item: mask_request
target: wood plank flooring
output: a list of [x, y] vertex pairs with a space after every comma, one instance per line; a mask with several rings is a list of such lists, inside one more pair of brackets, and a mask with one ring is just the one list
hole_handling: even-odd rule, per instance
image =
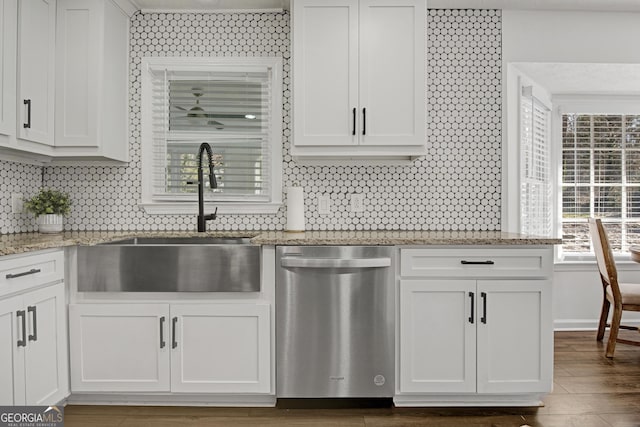
[[[346, 426], [398, 427], [405, 426], [461, 427], [509, 427], [513, 426], [552, 427], [640, 427], [640, 347], [618, 344], [613, 361], [604, 356], [605, 343], [595, 342], [595, 332], [556, 332], [555, 337], [555, 368], [554, 391], [545, 398], [545, 407], [537, 408], [387, 408], [365, 409], [311, 409], [241, 408], [161, 407], [121, 406], [66, 406], [65, 411], [65, 427], [146, 427], [205, 426], [209, 427], [228, 426], [236, 427], [253, 426]], [[634, 331], [621, 331], [622, 336], [632, 339], [640, 339], [640, 334]]]

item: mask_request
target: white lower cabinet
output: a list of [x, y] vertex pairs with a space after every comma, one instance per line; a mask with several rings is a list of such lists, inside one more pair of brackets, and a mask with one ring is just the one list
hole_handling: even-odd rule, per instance
[[68, 389], [64, 284], [59, 283], [5, 299], [0, 300], [0, 340], [5, 343], [0, 350], [0, 405], [53, 405], [66, 398]]
[[[546, 269], [541, 269], [537, 278], [529, 272], [523, 277], [505, 277], [504, 269], [500, 267], [499, 256], [519, 256], [517, 249], [489, 254], [480, 250], [474, 259], [473, 251], [465, 253], [456, 263], [451, 260], [432, 260], [424, 250], [401, 250], [405, 278], [399, 281], [399, 372], [397, 404], [419, 405], [468, 403], [499, 404], [501, 400], [521, 396], [520, 403], [535, 400], [534, 396], [546, 393], [552, 390], [553, 360], [553, 334], [551, 304], [551, 282]], [[451, 266], [448, 272], [450, 277], [440, 277], [427, 267], [438, 264]], [[528, 254], [534, 258], [546, 259], [551, 256], [551, 251]], [[413, 273], [423, 268], [425, 278], [413, 277]], [[464, 276], [476, 276], [481, 278], [475, 279]]]
[[170, 391], [170, 347], [166, 343], [169, 338], [167, 324], [169, 317], [169, 304], [73, 304], [69, 306], [70, 328], [71, 386], [72, 392], [93, 391], [109, 392], [126, 390], [134, 392], [151, 391]]
[[400, 388], [401, 392], [449, 392], [474, 393], [549, 392], [551, 384], [551, 360], [548, 356], [552, 340], [547, 325], [550, 314], [550, 282], [530, 280], [515, 281], [433, 280], [408, 280], [401, 282], [400, 308], [401, 312], [401, 365]]
[[171, 358], [171, 391], [178, 392], [239, 393], [268, 393], [270, 389], [270, 326], [268, 305], [238, 304], [214, 304], [208, 305], [186, 304], [173, 304], [171, 308], [172, 338], [171, 347], [175, 350]]
[[151, 392], [206, 393], [269, 393], [271, 388], [270, 375], [270, 325], [268, 304], [213, 303], [209, 304], [179, 303], [142, 304], [111, 303], [107, 304], [70, 304], [70, 319], [71, 363], [72, 367], [71, 388], [74, 393], [91, 392], [115, 392], [128, 393]]

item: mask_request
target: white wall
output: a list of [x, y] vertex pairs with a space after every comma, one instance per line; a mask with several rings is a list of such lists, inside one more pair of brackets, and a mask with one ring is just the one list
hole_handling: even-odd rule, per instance
[[504, 10], [502, 14], [503, 20], [502, 25], [503, 63], [518, 62], [557, 62], [590, 63], [640, 63], [640, 49], [634, 48], [634, 43], [640, 39], [640, 13], [565, 12], [561, 11], [526, 11]]
[[[509, 71], [508, 65], [515, 62], [586, 63], [640, 63], [640, 49], [632, 48], [634, 41], [640, 40], [640, 13], [565, 12], [557, 11], [523, 11], [505, 10], [502, 15], [503, 91], [503, 150], [507, 154], [518, 142], [509, 139], [508, 126], [509, 120], [507, 107]], [[602, 288], [596, 267], [594, 263], [585, 265], [556, 264], [555, 268], [554, 287], [554, 318], [556, 329], [591, 329], [596, 328], [602, 302]], [[618, 264], [620, 280], [640, 283], [640, 263]], [[626, 313], [623, 318], [630, 323], [640, 323], [640, 313]], [[505, 173], [505, 182], [515, 178]]]
[[[556, 264], [554, 274], [553, 301], [554, 326], [557, 330], [564, 329], [596, 329], [602, 303], [602, 287], [599, 275], [595, 263], [589, 265], [567, 264], [569, 265]], [[640, 264], [630, 263], [618, 263], [619, 282], [629, 282], [640, 283]], [[627, 312], [623, 313], [623, 323], [640, 325], [640, 313]]]

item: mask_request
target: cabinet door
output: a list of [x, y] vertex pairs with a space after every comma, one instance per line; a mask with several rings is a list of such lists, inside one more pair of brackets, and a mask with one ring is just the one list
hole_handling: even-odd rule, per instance
[[24, 351], [25, 347], [18, 343], [26, 332], [23, 328], [22, 322], [22, 318], [17, 316], [17, 312], [22, 309], [22, 297], [14, 297], [0, 301], [0, 341], [2, 344], [0, 347], [0, 406], [17, 405], [24, 405]]
[[299, 146], [320, 146], [325, 145], [342, 146], [357, 145], [359, 136], [358, 127], [360, 116], [358, 112], [358, 0], [296, 0], [293, 4], [293, 59], [294, 133], [293, 144]]
[[3, 0], [0, 4], [0, 111], [0, 135], [15, 135], [16, 126], [15, 107], [16, 93], [15, 89], [16, 79], [17, 8], [17, 0]]
[[53, 146], [54, 107], [54, 79], [55, 63], [54, 59], [55, 39], [56, 0], [30, 0], [19, 2], [18, 14], [19, 18], [18, 31], [18, 97], [17, 101], [18, 121], [18, 138]]
[[69, 308], [71, 363], [71, 391], [76, 392], [114, 392], [170, 391], [169, 375], [170, 363], [169, 304], [71, 304]]
[[360, 113], [364, 115], [362, 110], [366, 108], [366, 121], [362, 127], [361, 145], [425, 145], [426, 128], [425, 127], [425, 30], [426, 13], [424, 0], [360, 0]]
[[270, 334], [269, 305], [243, 304], [173, 304], [171, 308], [172, 328], [175, 332], [172, 337], [174, 350], [171, 359], [171, 392], [242, 393], [269, 393], [271, 388], [270, 359]]
[[98, 134], [97, 122], [100, 110], [100, 91], [102, 80], [100, 57], [103, 50], [102, 45], [104, 2], [95, 0], [58, 0], [57, 9], [56, 50], [57, 59], [56, 64], [56, 146], [92, 146], [97, 144]]
[[476, 282], [472, 280], [402, 280], [400, 284], [400, 392], [476, 392], [476, 369], [475, 360], [476, 328], [474, 316], [474, 301]]
[[478, 342], [477, 347], [478, 393], [537, 392], [550, 392], [552, 384], [553, 334], [551, 307], [551, 283], [547, 280], [516, 280], [512, 281], [478, 281]]
[[25, 294], [23, 298], [23, 306], [27, 313], [27, 344], [25, 354], [25, 381], [26, 405], [54, 405], [68, 396], [68, 374], [65, 303], [64, 294], [64, 283], [48, 287]]

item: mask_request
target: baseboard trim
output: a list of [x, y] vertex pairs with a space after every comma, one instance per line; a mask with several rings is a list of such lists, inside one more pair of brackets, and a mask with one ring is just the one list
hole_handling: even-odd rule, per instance
[[544, 406], [542, 399], [546, 394], [539, 394], [534, 394], [491, 395], [449, 395], [445, 394], [433, 395], [397, 395], [393, 398], [395, 406], [402, 407], [463, 407], [467, 406], [472, 407], [537, 407]]
[[85, 405], [109, 405], [172, 406], [209, 406], [214, 407], [218, 406], [237, 407], [273, 407], [277, 404], [275, 395], [223, 395], [201, 394], [130, 394], [116, 393], [112, 394], [104, 393], [99, 394], [72, 394], [67, 400], [66, 404]]
[[[587, 331], [591, 330], [593, 331], [597, 330], [598, 324], [598, 320], [588, 319], [559, 319], [554, 321], [554, 331]], [[624, 320], [624, 318], [622, 323], [627, 325], [640, 327], [640, 320]]]

